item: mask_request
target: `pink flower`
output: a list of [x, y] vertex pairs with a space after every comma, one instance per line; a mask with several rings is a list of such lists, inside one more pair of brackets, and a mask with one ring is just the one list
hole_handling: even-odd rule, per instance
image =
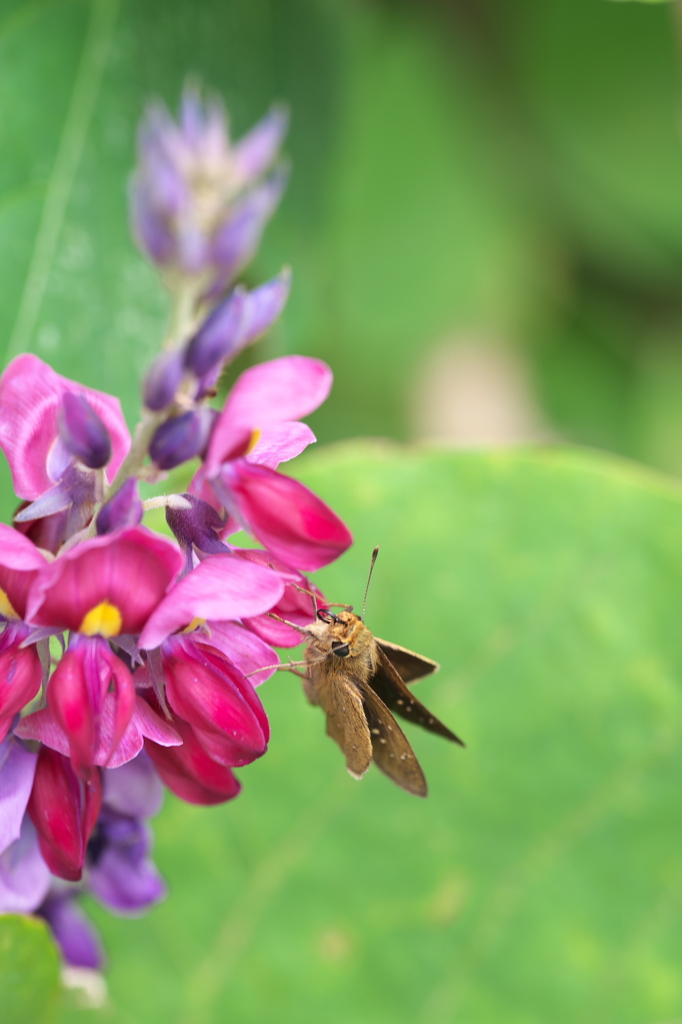
[[250, 368], [239, 377], [232, 389], [212, 434], [205, 461], [205, 471], [208, 478], [215, 476], [224, 462], [244, 453], [245, 448], [249, 448], [248, 460], [275, 469], [280, 463], [296, 456], [316, 438], [308, 426], [297, 421], [317, 409], [328, 396], [333, 379], [331, 369], [321, 360], [293, 355], [279, 358]]
[[27, 607], [27, 618], [33, 624], [71, 630], [86, 635], [112, 637], [122, 634], [135, 634], [140, 632], [182, 566], [182, 555], [172, 542], [140, 526], [134, 526], [88, 540], [73, 547], [43, 569], [33, 583]]
[[[304, 576], [273, 557], [270, 553], [256, 549], [242, 549], [237, 552], [240, 557], [248, 561], [270, 566], [279, 573], [285, 585], [282, 597], [270, 610], [271, 614], [263, 614], [245, 618], [244, 625], [269, 644], [279, 647], [292, 647], [301, 644], [301, 633], [279, 620], [283, 619], [302, 627], [310, 624], [315, 618], [314, 596], [318, 607], [325, 607], [327, 602], [321, 591]], [[259, 674], [252, 681], [259, 682], [268, 677]]]
[[139, 638], [139, 648], [150, 650], [159, 646], [168, 636], [184, 628], [196, 618], [207, 620], [226, 621], [267, 612], [283, 596], [284, 584], [280, 577], [268, 567], [248, 563], [231, 552], [208, 557], [172, 587], [151, 614]]
[[296, 456], [315, 439], [311, 429], [297, 420], [314, 410], [327, 396], [333, 379], [329, 367], [321, 361], [299, 356], [288, 356], [251, 368], [238, 379], [213, 430], [204, 465], [196, 476], [191, 489], [216, 507], [221, 506], [276, 556], [289, 564], [305, 570], [314, 570], [332, 561], [351, 545], [353, 537], [338, 516], [303, 484], [274, 472], [279, 464]]
[[182, 566], [182, 555], [171, 542], [141, 527], [131, 527], [80, 543], [45, 567], [34, 580], [27, 603], [27, 614], [31, 624], [72, 631], [69, 647], [50, 679], [47, 691], [48, 704], [54, 719], [69, 739], [69, 753], [79, 777], [87, 779], [103, 743], [103, 712], [107, 697], [112, 696], [114, 717], [105, 763], [112, 761], [130, 726], [134, 710], [135, 692], [131, 674], [127, 664], [112, 651], [107, 639], [140, 632]]
[[112, 441], [112, 456], [106, 473], [111, 481], [130, 447], [130, 436], [117, 398], [86, 387], [61, 376], [36, 356], [25, 353], [14, 359], [0, 377], [0, 445], [9, 462], [16, 493], [22, 498], [32, 501], [50, 489], [61, 477], [70, 455], [59, 440], [59, 417], [64, 396], [69, 393], [84, 397], [106, 427]]

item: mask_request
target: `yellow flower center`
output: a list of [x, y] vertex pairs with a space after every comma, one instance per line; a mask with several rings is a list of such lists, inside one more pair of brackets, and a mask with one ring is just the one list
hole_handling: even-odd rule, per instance
[[244, 454], [248, 454], [255, 448], [259, 441], [262, 435], [262, 431], [256, 427], [252, 432], [251, 438]]
[[12, 605], [5, 591], [0, 588], [0, 615], [4, 616], [7, 619], [18, 619], [19, 617]]
[[198, 627], [206, 624], [206, 620], [202, 618], [196, 617], [183, 629], [179, 631], [182, 634], [187, 634], [195, 631]]
[[77, 632], [89, 636], [100, 635], [106, 638], [118, 635], [121, 631], [122, 623], [122, 617], [120, 609], [106, 600], [95, 606], [85, 615]]

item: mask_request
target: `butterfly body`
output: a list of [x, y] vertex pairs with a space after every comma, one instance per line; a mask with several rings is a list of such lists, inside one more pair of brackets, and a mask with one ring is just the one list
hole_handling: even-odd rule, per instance
[[327, 718], [327, 731], [344, 752], [349, 773], [360, 779], [373, 761], [395, 783], [414, 795], [427, 796], [427, 787], [423, 772], [407, 738], [396, 720], [396, 714], [461, 745], [462, 741], [424, 707], [405, 685], [437, 670], [437, 663], [391, 643], [376, 638], [361, 619], [349, 607], [335, 614], [324, 608], [317, 611], [317, 620], [303, 629], [307, 637], [304, 689], [310, 702], [321, 707]]

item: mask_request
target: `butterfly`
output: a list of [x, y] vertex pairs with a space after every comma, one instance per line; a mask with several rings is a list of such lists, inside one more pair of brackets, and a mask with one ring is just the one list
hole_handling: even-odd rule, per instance
[[[376, 637], [365, 624], [364, 617], [354, 613], [351, 606], [337, 606], [342, 609], [336, 614], [327, 607], [317, 609], [315, 622], [299, 628], [306, 641], [304, 660], [297, 664], [304, 668], [303, 687], [308, 700], [322, 709], [327, 718], [327, 732], [345, 754], [348, 772], [359, 780], [373, 763], [396, 784], [411, 794], [423, 797], [427, 795], [426, 779], [415, 754], [395, 716], [407, 720], [464, 747], [463, 741], [414, 697], [407, 685], [435, 672], [439, 667], [436, 662], [400, 646]], [[378, 550], [373, 553], [371, 573]]]

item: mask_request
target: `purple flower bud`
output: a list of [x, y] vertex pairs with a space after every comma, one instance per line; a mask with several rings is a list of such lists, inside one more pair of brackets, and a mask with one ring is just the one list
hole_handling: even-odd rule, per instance
[[77, 903], [78, 889], [59, 890], [55, 888], [54, 892], [49, 895], [40, 908], [38, 912], [48, 923], [67, 963], [72, 966], [96, 969], [103, 965], [104, 958], [99, 936]]
[[264, 173], [276, 158], [289, 125], [289, 113], [286, 107], [276, 105], [233, 147], [234, 158], [244, 180], [252, 181]]
[[124, 527], [137, 525], [141, 522], [143, 515], [143, 507], [139, 496], [137, 479], [129, 478], [110, 500], [103, 505], [97, 517], [96, 523], [97, 535], [103, 535]]
[[[209, 295], [219, 295], [229, 284], [235, 267], [241, 266], [252, 256], [263, 229], [283, 190], [283, 176], [272, 175], [268, 184], [258, 186], [258, 182], [277, 155], [289, 121], [284, 110], [275, 108], [236, 145], [230, 141], [225, 112], [219, 101], [203, 99], [196, 87], [188, 87], [184, 93], [177, 123], [162, 104], [154, 103], [147, 111], [138, 136], [138, 166], [131, 183], [130, 205], [134, 233], [141, 247], [157, 263], [189, 275], [200, 275]], [[219, 243], [217, 251], [229, 244], [229, 268], [214, 259], [215, 240], [234, 219], [247, 223], [235, 224], [227, 242]]]
[[212, 312], [188, 344], [185, 356], [185, 365], [197, 378], [202, 378], [225, 359], [239, 351], [241, 347], [242, 327], [247, 300], [247, 296], [242, 288], [237, 288]]
[[240, 347], [245, 347], [267, 332], [279, 317], [287, 301], [291, 286], [291, 272], [287, 267], [277, 277], [253, 290], [248, 294], [242, 326], [241, 343]]
[[182, 356], [175, 352], [165, 352], [158, 356], [149, 369], [145, 378], [143, 388], [145, 406], [152, 411], [157, 412], [161, 411], [169, 406], [174, 398], [182, 380], [183, 372], [183, 365]]
[[83, 395], [66, 391], [62, 397], [61, 407], [58, 414], [59, 433], [62, 441], [69, 451], [90, 469], [101, 469], [110, 461], [112, 454], [111, 438], [103, 421]]
[[191, 507], [178, 507], [171, 505], [166, 506], [166, 521], [182, 548], [187, 552], [191, 552], [192, 546], [207, 554], [213, 554], [229, 551], [229, 547], [219, 539], [219, 532], [226, 526], [218, 513], [206, 502], [193, 494], [186, 493], [179, 496]]
[[276, 207], [287, 185], [289, 174], [288, 167], [278, 167], [261, 185], [255, 188], [234, 206], [230, 217], [215, 234], [213, 245], [213, 259], [218, 275], [218, 288], [225, 286], [243, 266], [250, 262], [257, 248], [265, 226]]
[[162, 470], [169, 470], [202, 453], [206, 446], [215, 417], [210, 409], [202, 409], [187, 412], [169, 419], [158, 428], [150, 444], [149, 453], [153, 462]]

